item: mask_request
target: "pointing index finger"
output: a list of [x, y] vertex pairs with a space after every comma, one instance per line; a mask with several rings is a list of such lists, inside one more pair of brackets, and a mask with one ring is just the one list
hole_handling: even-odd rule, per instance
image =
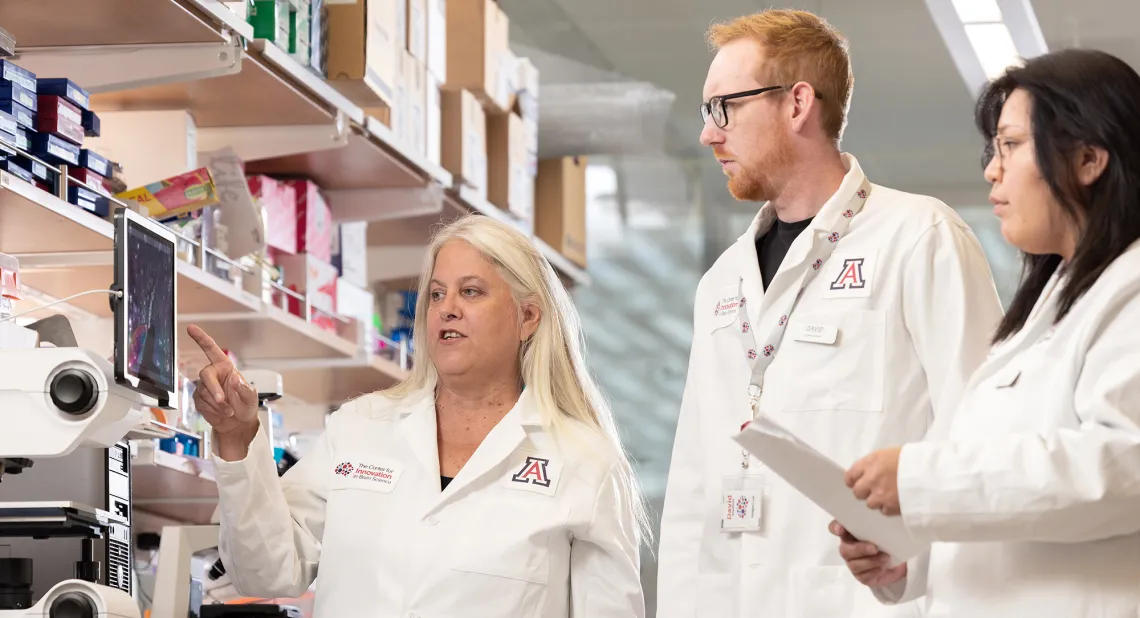
[[191, 325], [187, 327], [187, 332], [205, 354], [208, 360], [213, 364], [221, 366], [228, 366], [232, 364], [230, 359], [207, 333], [196, 325]]

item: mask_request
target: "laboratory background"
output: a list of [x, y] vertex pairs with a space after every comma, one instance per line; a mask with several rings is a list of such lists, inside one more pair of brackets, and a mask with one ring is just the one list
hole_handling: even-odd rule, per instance
[[[0, 615], [31, 595], [24, 564], [6, 558], [34, 554], [36, 578], [66, 579], [98, 562], [93, 580], [129, 591], [148, 616], [163, 618], [213, 603], [249, 603], [229, 583], [217, 550], [217, 502], [207, 425], [194, 411], [191, 388], [206, 359], [184, 332], [190, 322], [205, 327], [257, 388], [281, 472], [307, 454], [333, 409], [358, 395], [389, 387], [409, 374], [418, 274], [437, 224], [474, 212], [505, 222], [528, 235], [564, 281], [584, 322], [590, 367], [612, 405], [655, 521], [660, 516], [692, 336], [693, 297], [701, 275], [748, 227], [760, 204], [733, 200], [712, 151], [700, 145], [702, 88], [712, 55], [704, 37], [709, 25], [766, 7], [736, 0], [3, 0], [0, 14], [0, 316], [0, 358], [47, 342], [87, 350], [82, 362], [123, 357], [115, 370], [142, 376], [147, 357], [178, 346], [177, 366], [165, 388], [174, 405], [150, 410], [150, 429], [107, 450], [51, 458], [34, 421], [5, 402], [0, 419], [46, 456], [20, 458], [0, 449], [0, 507], [39, 499], [64, 504], [36, 522], [10, 525], [0, 544]], [[843, 150], [854, 154], [873, 183], [936, 197], [958, 210], [984, 247], [1002, 301], [1008, 303], [1020, 276], [1018, 253], [1002, 239], [982, 174], [982, 140], [973, 125], [974, 100], [983, 83], [1020, 59], [1067, 47], [1096, 47], [1140, 67], [1140, 4], [1132, 0], [814, 0], [785, 3], [823, 16], [850, 40], [855, 83]], [[105, 546], [73, 540], [101, 522], [73, 502], [125, 516]], [[117, 240], [142, 231], [170, 241], [174, 252], [125, 252]], [[655, 553], [645, 548], [641, 573], [650, 616], [656, 599]], [[127, 297], [92, 292], [130, 283], [147, 305], [127, 311], [116, 305]], [[295, 599], [256, 599], [312, 615], [312, 592]], [[95, 387], [77, 378], [60, 386], [72, 405]], [[176, 299], [161, 279], [172, 259]]]

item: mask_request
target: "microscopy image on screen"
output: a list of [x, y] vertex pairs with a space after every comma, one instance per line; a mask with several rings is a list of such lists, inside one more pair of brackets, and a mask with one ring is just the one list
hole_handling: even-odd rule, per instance
[[128, 234], [127, 285], [126, 295], [127, 325], [128, 373], [153, 383], [168, 391], [174, 391], [174, 336], [174, 247], [172, 243], [152, 233], [136, 223], [130, 221]]

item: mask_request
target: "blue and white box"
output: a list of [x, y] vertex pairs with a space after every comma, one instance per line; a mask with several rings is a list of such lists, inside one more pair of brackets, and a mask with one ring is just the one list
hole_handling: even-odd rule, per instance
[[0, 100], [15, 102], [25, 107], [34, 112], [38, 110], [38, 96], [36, 92], [14, 82], [6, 82], [0, 81]]
[[37, 79], [35, 74], [19, 66], [8, 60], [0, 60], [0, 80], [11, 83], [14, 83], [34, 92], [37, 92]]
[[0, 111], [8, 114], [14, 117], [18, 124], [30, 130], [37, 131], [35, 113], [23, 106], [10, 100], [0, 100]]
[[106, 178], [110, 178], [112, 174], [111, 164], [107, 159], [96, 153], [87, 149], [82, 149], [79, 156], [79, 161], [78, 165]]
[[54, 95], [62, 97], [68, 100], [79, 107], [83, 110], [89, 109], [90, 105], [90, 98], [88, 93], [69, 79], [59, 78], [51, 78], [47, 79], [39, 79], [37, 83], [37, 93], [43, 95]]
[[80, 157], [80, 147], [54, 135], [50, 134], [37, 132], [31, 136], [31, 153], [48, 163], [57, 164], [79, 165]]

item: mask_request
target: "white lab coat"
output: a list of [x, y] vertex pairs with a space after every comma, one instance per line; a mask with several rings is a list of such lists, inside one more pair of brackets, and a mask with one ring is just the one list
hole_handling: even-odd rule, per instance
[[931, 433], [930, 441], [906, 445], [901, 452], [898, 475], [900, 505], [906, 525], [917, 539], [934, 542], [929, 554], [910, 563], [908, 580], [878, 592], [886, 601], [926, 594], [929, 618], [1039, 616], [1094, 618], [1136, 618], [1140, 613], [1140, 329], [1140, 246], [1138, 242], [1112, 264], [1055, 328], [1057, 292], [1039, 299], [1034, 315], [1020, 333], [998, 345], [972, 379], [947, 432]]
[[441, 494], [433, 388], [397, 402], [375, 393], [347, 403], [334, 414], [313, 450], [278, 480], [268, 440], [260, 434], [243, 461], [226, 462], [214, 457], [221, 509], [221, 555], [238, 590], [247, 595], [290, 598], [303, 593], [316, 578], [315, 618], [636, 618], [645, 615], [639, 573], [638, 536], [628, 492], [613, 474], [616, 450], [572, 421], [568, 430], [556, 436], [544, 425], [533, 397], [526, 391], [512, 410], [496, 426], [445, 491]]
[[[922, 439], [936, 414], [954, 411], [967, 378], [986, 357], [990, 338], [1002, 312], [985, 255], [972, 232], [954, 212], [938, 200], [872, 185], [869, 197], [792, 312], [785, 337], [766, 374], [758, 409], [845, 467], [877, 448]], [[724, 618], [839, 618], [849, 616], [910, 616], [918, 613], [915, 605], [890, 608], [877, 602], [869, 590], [854, 580], [838, 553], [838, 540], [826, 530], [832, 518], [753, 458], [748, 471], [762, 474], [764, 493], [760, 532], [721, 532], [723, 478], [741, 473], [742, 451], [731, 439], [751, 416], [748, 388], [751, 373], [735, 314], [717, 311], [718, 304], [735, 296], [740, 280], [757, 349], [766, 338], [788, 298], [796, 294], [814, 242], [823, 244], [866, 178], [853, 156], [843, 155], [849, 171], [841, 186], [790, 248], [768, 290], [763, 290], [754, 240], [775, 222], [771, 204], [763, 206], [748, 231], [720, 257], [699, 283], [695, 301], [694, 338], [671, 464], [661, 531], [658, 617], [667, 618], [719, 617]], [[836, 338], [831, 345], [796, 340], [798, 330], [808, 323], [836, 328]], [[844, 272], [846, 260], [861, 258], [863, 285], [831, 290]]]

